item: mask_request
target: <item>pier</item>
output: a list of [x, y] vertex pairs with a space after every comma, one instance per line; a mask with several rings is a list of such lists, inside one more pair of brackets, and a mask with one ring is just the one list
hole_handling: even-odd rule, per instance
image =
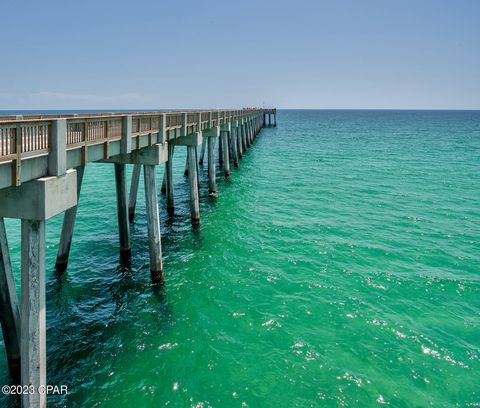
[[276, 109], [274, 108], [270, 108], [272, 109], [263, 109], [263, 111], [264, 119], [263, 117], [264, 124], [266, 127], [270, 127], [271, 126], [276, 127], [277, 123], [276, 122]]
[[[14, 382], [25, 387], [33, 386], [36, 391], [48, 383], [46, 376], [45, 239], [46, 220], [63, 212], [63, 224], [60, 236], [55, 268], [60, 273], [67, 268], [74, 232], [77, 211], [85, 165], [99, 163], [110, 163], [116, 178], [112, 191], [116, 198], [120, 260], [128, 260], [131, 252], [130, 223], [134, 220], [140, 176], [143, 169], [151, 278], [153, 284], [162, 284], [164, 280], [158, 196], [158, 184], [166, 196], [166, 211], [171, 215], [175, 210], [172, 163], [175, 151], [186, 147], [187, 155], [184, 174], [188, 176], [190, 215], [192, 226], [199, 226], [201, 219], [199, 197], [199, 167], [207, 154], [209, 196], [213, 198], [217, 196], [217, 177], [231, 177], [231, 165], [237, 166], [264, 126], [276, 126], [276, 109], [243, 109], [194, 111], [102, 113], [50, 115], [0, 116], [0, 318], [9, 368]], [[4, 218], [21, 219], [21, 297], [19, 302], [12, 268]], [[22, 394], [22, 407], [27, 408], [42, 408], [46, 406], [46, 395], [38, 392]], [[160, 165], [166, 166], [161, 184], [156, 178], [155, 168]], [[131, 185], [127, 186], [127, 164], [132, 166]], [[223, 174], [217, 174], [216, 156]]]

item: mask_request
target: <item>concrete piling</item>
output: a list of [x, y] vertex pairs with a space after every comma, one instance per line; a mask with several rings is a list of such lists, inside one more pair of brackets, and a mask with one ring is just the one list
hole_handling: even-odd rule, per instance
[[237, 128], [235, 125], [233, 128], [232, 126], [231, 137], [231, 143], [232, 151], [234, 166], [237, 167], [238, 167], [238, 160], [239, 160], [238, 156], [238, 152], [237, 133]]
[[218, 160], [220, 168], [222, 165], [223, 167], [223, 156], [222, 149], [223, 151], [222, 144], [222, 138], [220, 137], [218, 141]]
[[20, 345], [21, 349], [21, 386], [27, 388], [33, 385], [35, 392], [22, 394], [22, 408], [44, 408], [46, 403], [46, 395], [38, 392], [38, 386], [46, 386], [46, 329], [45, 306], [45, 221], [22, 219], [21, 224], [21, 333]]
[[204, 157], [206, 148], [206, 141], [204, 138], [201, 145], [201, 149], [199, 163], [201, 165], [203, 165], [204, 161]]
[[165, 172], [164, 174], [166, 182], [167, 206], [167, 210], [170, 214], [174, 214], [174, 194], [173, 171], [173, 158], [174, 150], [175, 146], [169, 143], [168, 146], [168, 160], [165, 164]]
[[126, 187], [125, 164], [114, 163], [116, 188], [117, 208], [117, 218], [119, 231], [120, 253], [122, 260], [126, 260], [130, 258], [131, 252], [130, 235], [128, 218], [127, 201]]
[[[73, 207], [66, 210], [64, 216], [58, 249], [55, 268], [56, 268], [57, 272], [63, 272], [67, 268], [73, 236], [78, 206], [78, 204]], [[83, 180], [85, 165], [77, 167], [77, 202], [80, 195]]]
[[200, 175], [198, 159], [197, 146], [195, 146], [195, 159], [196, 167], [197, 183], [199, 194], [200, 192]]
[[236, 130], [237, 138], [236, 136], [237, 141], [237, 145], [238, 155], [239, 159], [241, 159], [243, 155], [243, 151], [242, 132], [242, 127], [241, 123], [237, 126]]
[[189, 166], [189, 179], [190, 201], [191, 221], [194, 226], [200, 223], [199, 193], [198, 184], [196, 161], [195, 146], [190, 146], [190, 144], [187, 148], [187, 158]]
[[7, 358], [10, 373], [15, 383], [20, 384], [20, 313], [17, 294], [10, 257], [4, 219], [0, 216], [0, 319]]
[[246, 128], [246, 123], [244, 122], [241, 127], [242, 133], [242, 145], [243, 151], [246, 151], [248, 146], [247, 147]]
[[163, 175], [162, 181], [161, 192], [162, 193], [166, 193], [166, 170]]
[[129, 221], [131, 222], [134, 220], [138, 189], [139, 182], [141, 170], [141, 165], [137, 164], [134, 164], [130, 188], [128, 208]]
[[163, 283], [163, 273], [162, 252], [161, 243], [160, 222], [155, 175], [155, 165], [144, 165], [144, 173], [145, 195], [146, 206], [147, 224], [149, 248], [150, 267], [152, 283], [156, 284]]
[[207, 137], [208, 149], [208, 170], [209, 192], [210, 196], [216, 196], [217, 189], [216, 186], [216, 176], [215, 153], [215, 147], [216, 137]]
[[229, 149], [229, 145], [228, 138], [229, 132], [225, 131], [221, 131], [221, 137], [223, 149], [223, 156], [224, 170], [224, 174], [226, 178], [230, 177], [230, 166]]
[[184, 176], [187, 177], [188, 177], [189, 173], [189, 169], [188, 158], [188, 156], [185, 161]]

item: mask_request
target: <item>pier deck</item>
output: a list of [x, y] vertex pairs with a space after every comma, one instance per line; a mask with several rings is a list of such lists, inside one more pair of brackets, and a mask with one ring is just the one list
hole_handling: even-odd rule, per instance
[[[230, 161], [236, 166], [263, 126], [276, 126], [276, 109], [243, 109], [233, 110], [103, 113], [76, 114], [0, 116], [0, 318], [10, 371], [14, 383], [27, 387], [34, 387], [34, 392], [22, 394], [22, 407], [44, 408], [46, 404], [46, 393], [39, 392], [46, 384], [45, 259], [45, 238], [46, 220], [58, 214], [65, 213], [59, 242], [56, 267], [60, 273], [67, 268], [84, 170], [87, 164], [110, 163], [114, 166], [120, 253], [122, 259], [130, 258], [130, 235], [129, 224], [134, 218], [140, 174], [143, 166], [151, 277], [154, 284], [163, 284], [163, 271], [160, 224], [155, 166], [164, 164], [165, 170], [162, 190], [166, 194], [167, 212], [174, 212], [172, 161], [175, 149], [187, 147], [187, 159], [185, 171], [189, 181], [191, 223], [195, 225], [200, 223], [198, 163], [203, 163], [205, 151], [208, 155], [208, 187], [211, 198], [217, 195], [215, 149], [218, 144], [218, 160], [225, 177], [230, 177]], [[5, 227], [4, 218], [21, 218], [21, 300], [17, 298]], [[126, 181], [126, 164], [134, 166], [128, 195]], [[197, 148], [202, 146], [199, 159]]]

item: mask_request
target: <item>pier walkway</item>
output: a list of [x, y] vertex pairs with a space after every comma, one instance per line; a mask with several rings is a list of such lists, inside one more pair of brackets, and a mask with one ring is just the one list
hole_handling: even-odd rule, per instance
[[[217, 195], [215, 150], [219, 148], [217, 158], [225, 177], [230, 177], [230, 165], [238, 166], [240, 160], [264, 126], [276, 126], [276, 109], [243, 109], [235, 110], [105, 113], [48, 115], [0, 116], [0, 318], [9, 367], [14, 383], [22, 385], [25, 392], [21, 398], [23, 408], [43, 408], [46, 404], [46, 396], [43, 388], [46, 384], [45, 257], [45, 237], [46, 219], [64, 213], [56, 263], [59, 273], [67, 268], [85, 165], [97, 163], [112, 163], [114, 168], [120, 255], [122, 259], [129, 259], [131, 250], [129, 224], [134, 218], [140, 174], [143, 166], [151, 277], [154, 284], [163, 283], [163, 271], [160, 223], [155, 166], [165, 165], [162, 190], [166, 195], [167, 211], [172, 214], [175, 209], [172, 163], [175, 150], [184, 147], [188, 150], [185, 171], [189, 181], [191, 223], [197, 226], [200, 222], [199, 187], [198, 167], [207, 153], [209, 194], [213, 197]], [[11, 263], [4, 218], [21, 219], [21, 297], [19, 303]], [[133, 165], [131, 184], [127, 190], [126, 165]]]

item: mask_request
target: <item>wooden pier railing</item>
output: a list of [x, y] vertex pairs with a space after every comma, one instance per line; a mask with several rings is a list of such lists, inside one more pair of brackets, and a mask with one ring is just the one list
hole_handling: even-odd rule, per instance
[[20, 169], [22, 160], [38, 156], [49, 154], [51, 142], [53, 121], [60, 119], [65, 119], [67, 125], [66, 150], [84, 148], [91, 145], [106, 144], [105, 154], [108, 155], [108, 143], [120, 140], [125, 132], [123, 118], [131, 115], [131, 137], [136, 139], [137, 148], [140, 148], [140, 137], [146, 135], [150, 137], [149, 145], [153, 142], [151, 136], [164, 132], [166, 141], [180, 136], [184, 127], [183, 134], [187, 134], [245, 118], [261, 113], [268, 114], [273, 110], [249, 108], [241, 110], [214, 110], [179, 112], [175, 111], [167, 112], [133, 112], [82, 114], [61, 114], [0, 116], [0, 166], [4, 163], [13, 162], [13, 185], [20, 185]]

